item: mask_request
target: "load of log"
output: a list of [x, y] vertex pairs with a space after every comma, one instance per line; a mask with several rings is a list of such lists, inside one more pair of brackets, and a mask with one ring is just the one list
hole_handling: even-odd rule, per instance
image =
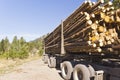
[[[82, 52], [97, 53], [109, 53], [120, 52], [120, 15], [120, 9], [115, 10], [114, 6], [113, 6], [112, 2], [104, 3], [104, 0], [100, 0], [97, 2], [85, 1], [78, 9], [71, 14], [68, 18], [63, 21], [63, 29], [64, 43], [65, 51], [70, 53], [74, 53], [74, 52], [78, 53]], [[51, 53], [60, 53], [61, 45], [61, 29], [62, 24], [61, 23], [58, 27], [45, 38], [45, 48], [46, 52]]]

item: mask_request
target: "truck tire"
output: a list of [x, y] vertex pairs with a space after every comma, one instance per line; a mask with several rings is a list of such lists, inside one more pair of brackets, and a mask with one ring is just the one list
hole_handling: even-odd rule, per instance
[[47, 64], [48, 62], [48, 58], [49, 60], [48, 55], [45, 55], [44, 58], [44, 63]]
[[55, 68], [56, 66], [56, 58], [54, 57], [50, 57], [48, 60], [48, 66], [51, 68]]
[[73, 68], [71, 62], [67, 61], [63, 61], [65, 62], [61, 63], [61, 65], [62, 77], [66, 80], [70, 80], [71, 79], [72, 71], [73, 73]]
[[88, 69], [85, 65], [79, 64], [75, 66], [73, 72], [73, 80], [90, 80], [90, 74]]
[[95, 72], [94, 68], [90, 65], [88, 65], [88, 69], [90, 74], [90, 77], [95, 77]]

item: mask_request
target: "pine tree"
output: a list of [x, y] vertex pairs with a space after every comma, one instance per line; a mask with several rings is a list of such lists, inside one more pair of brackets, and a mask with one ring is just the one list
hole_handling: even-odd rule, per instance
[[10, 49], [10, 57], [13, 59], [18, 57], [18, 50], [19, 52], [18, 44], [18, 40], [16, 35], [13, 39]]
[[6, 37], [4, 41], [5, 46], [4, 44], [5, 48], [5, 51], [9, 51], [10, 45], [10, 43], [7, 37]]
[[28, 56], [28, 46], [26, 42], [22, 36], [19, 41], [19, 58], [24, 59], [22, 58], [27, 58]]
[[0, 51], [2, 55], [5, 51], [5, 44], [4, 39], [2, 39], [0, 45]]
[[9, 53], [10, 47], [10, 43], [7, 37], [6, 37], [4, 41], [4, 46], [5, 50], [4, 55], [8, 60], [9, 57]]
[[120, 7], [120, 0], [113, 0], [113, 4], [115, 8], [115, 9], [119, 9]]
[[105, 3], [109, 2], [111, 0], [104, 0]]

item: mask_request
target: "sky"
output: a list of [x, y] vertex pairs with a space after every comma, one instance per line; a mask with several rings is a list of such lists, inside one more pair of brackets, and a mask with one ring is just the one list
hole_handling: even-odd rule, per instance
[[[73, 12], [85, 1], [83, 0], [0, 0], [0, 40], [6, 38], [4, 37], [8, 37], [11, 42], [14, 36], [17, 36], [18, 38], [23, 37], [27, 40], [25, 41], [30, 41], [40, 37], [41, 36], [48, 33], [52, 32], [61, 22], [61, 20], [64, 20]], [[96, 0], [91, 0], [94, 1]]]

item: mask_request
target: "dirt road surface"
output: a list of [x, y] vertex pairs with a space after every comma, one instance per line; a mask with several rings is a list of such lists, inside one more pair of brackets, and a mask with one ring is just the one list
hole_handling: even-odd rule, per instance
[[22, 64], [24, 65], [18, 66], [17, 69], [16, 67], [14, 71], [0, 76], [0, 80], [63, 80], [60, 75], [59, 76], [60, 71], [53, 68], [52, 69], [50, 68], [45, 64], [43, 62], [40, 58], [39, 60], [32, 61], [27, 63]]

